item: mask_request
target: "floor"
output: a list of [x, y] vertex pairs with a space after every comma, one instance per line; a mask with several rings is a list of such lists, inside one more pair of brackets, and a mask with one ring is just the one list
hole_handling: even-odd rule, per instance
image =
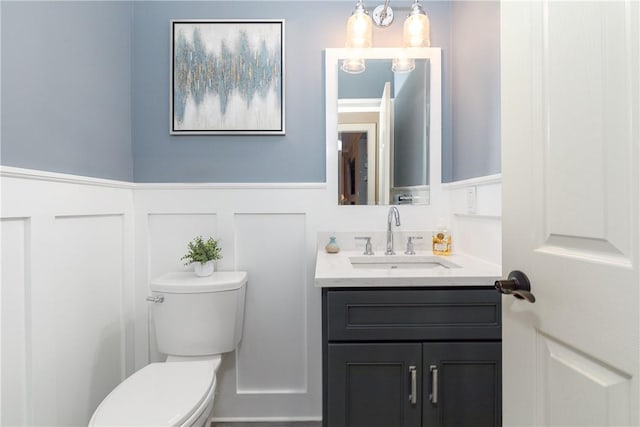
[[321, 427], [322, 423], [320, 422], [261, 422], [239, 423], [230, 423], [224, 422], [222, 423], [213, 423], [210, 427]]

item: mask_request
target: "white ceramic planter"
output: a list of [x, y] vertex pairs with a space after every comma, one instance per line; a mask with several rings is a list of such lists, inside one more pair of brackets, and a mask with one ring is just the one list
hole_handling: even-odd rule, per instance
[[203, 277], [209, 276], [213, 273], [215, 269], [213, 260], [203, 263], [195, 262], [194, 265], [194, 271], [196, 276]]

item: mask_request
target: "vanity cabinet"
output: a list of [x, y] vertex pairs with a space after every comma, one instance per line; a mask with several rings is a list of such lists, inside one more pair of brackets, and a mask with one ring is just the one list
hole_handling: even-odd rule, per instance
[[491, 287], [430, 287], [423, 288], [323, 288], [323, 426], [333, 427], [501, 426], [501, 330], [500, 295]]

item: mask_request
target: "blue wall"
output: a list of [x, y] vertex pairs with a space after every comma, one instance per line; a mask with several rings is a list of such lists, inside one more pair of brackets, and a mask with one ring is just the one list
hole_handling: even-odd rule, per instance
[[[22, 2], [2, 1], [2, 123], [0, 163], [4, 165], [139, 182], [324, 182], [325, 158], [323, 49], [344, 46], [346, 19], [353, 9], [354, 1], [226, 1]], [[286, 136], [169, 136], [169, 21], [174, 18], [193, 19], [286, 19]], [[431, 16], [433, 45], [443, 48], [443, 181], [448, 181], [500, 172], [499, 122], [499, 6], [497, 2], [425, 2], [424, 6]], [[374, 29], [374, 45], [382, 48], [402, 45], [402, 18], [407, 12], [408, 4], [395, 6], [397, 22], [388, 29]]]
[[[134, 7], [134, 96], [133, 100], [134, 172], [136, 182], [325, 182], [325, 154], [326, 148], [324, 102], [323, 50], [328, 47], [344, 47], [346, 20], [353, 10], [353, 2], [177, 2], [162, 1], [158, 2], [135, 2]], [[227, 19], [235, 18], [256, 19], [286, 19], [286, 136], [169, 136], [169, 21], [176, 18]], [[439, 46], [448, 41], [450, 4], [437, 2], [430, 7], [433, 23], [433, 44]], [[391, 28], [374, 32], [374, 44], [379, 47], [399, 46], [402, 42], [402, 25], [397, 23]]]
[[393, 146], [393, 182], [395, 187], [415, 186], [429, 184], [429, 154], [428, 150], [429, 146], [427, 127], [429, 126], [427, 116], [428, 112], [427, 103], [419, 94], [425, 94], [428, 100], [431, 92], [429, 86], [430, 72], [429, 61], [421, 60], [416, 60], [414, 70], [407, 74], [402, 74], [407, 77], [395, 95], [394, 103]]
[[357, 74], [352, 74], [341, 71], [338, 72], [338, 99], [365, 98], [369, 98], [373, 99], [381, 97], [385, 83], [389, 81], [391, 97], [395, 97], [396, 93], [394, 73], [392, 70], [392, 59], [377, 59], [375, 60], [367, 60], [365, 64], [366, 67], [364, 72]]
[[452, 159], [451, 180], [459, 180], [499, 173], [501, 169], [500, 94], [500, 6], [498, 2], [478, 1], [452, 2], [451, 60], [454, 65], [451, 69], [452, 101]]
[[132, 4], [124, 2], [12, 2], [2, 1], [2, 100], [1, 161], [3, 165], [129, 181], [133, 179], [131, 120], [131, 39]]

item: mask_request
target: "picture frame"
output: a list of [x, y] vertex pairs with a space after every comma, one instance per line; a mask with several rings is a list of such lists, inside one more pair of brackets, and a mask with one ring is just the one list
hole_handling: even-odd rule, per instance
[[170, 134], [177, 135], [285, 135], [285, 20], [171, 20], [170, 79]]

